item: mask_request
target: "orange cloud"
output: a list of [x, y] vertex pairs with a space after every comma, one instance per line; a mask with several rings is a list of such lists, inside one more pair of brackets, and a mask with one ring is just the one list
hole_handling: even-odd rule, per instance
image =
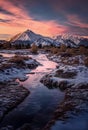
[[66, 27], [63, 26], [58, 24], [57, 22], [53, 20], [47, 21], [37, 21], [35, 20], [31, 17], [30, 16], [20, 4], [20, 8], [19, 8], [15, 6], [7, 0], [8, 1], [3, 2], [3, 0], [0, 0], [0, 5], [3, 9], [7, 10], [15, 15], [12, 15], [0, 13], [0, 19], [4, 19], [9, 21], [7, 22], [1, 22], [0, 25], [0, 34], [4, 34], [4, 33], [8, 34], [12, 34], [13, 35], [17, 33], [21, 32], [27, 29], [28, 27], [31, 31], [32, 30], [37, 33], [41, 33], [41, 34], [46, 36], [50, 36], [60, 33], [64, 33], [62, 32], [66, 31]]

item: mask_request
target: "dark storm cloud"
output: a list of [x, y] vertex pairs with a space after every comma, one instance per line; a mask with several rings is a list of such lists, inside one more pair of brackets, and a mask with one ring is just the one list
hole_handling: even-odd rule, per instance
[[1, 19], [0, 17], [0, 24], [1, 22], [6, 23], [8, 23], [12, 20], [5, 19]]
[[1, 13], [14, 16], [14, 14], [13, 13], [8, 11], [9, 10], [6, 10], [1, 7], [0, 8], [0, 13]]
[[[53, 20], [57, 22], [59, 24], [67, 27], [69, 29], [66, 31], [70, 32], [68, 31], [74, 31], [74, 33], [82, 34], [86, 33], [84, 34], [88, 35], [88, 0], [6, 0], [8, 1], [14, 5], [15, 6], [22, 9], [24, 11], [26, 11], [31, 18], [36, 21], [48, 21]], [[1, 9], [2, 12], [5, 13], [9, 14], [12, 12], [9, 12], [6, 10]]]
[[66, 16], [69, 14], [73, 15], [75, 14], [79, 16], [79, 18], [86, 22], [88, 22], [88, 16], [87, 18], [88, 10], [88, 0], [18, 0], [20, 1], [16, 0], [8, 0], [11, 2], [16, 6], [21, 7], [23, 6], [29, 14], [30, 15], [36, 19], [37, 20], [58, 20], [56, 21], [61, 22], [59, 21], [64, 22], [66, 19], [67, 21]]

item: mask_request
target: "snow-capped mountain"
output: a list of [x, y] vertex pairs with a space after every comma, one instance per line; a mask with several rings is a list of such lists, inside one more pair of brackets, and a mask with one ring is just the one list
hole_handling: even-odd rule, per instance
[[78, 46], [80, 42], [83, 38], [82, 37], [69, 34], [62, 34], [64, 35], [59, 35], [55, 37], [54, 36], [54, 41], [55, 41], [57, 46], [61, 46], [59, 45], [64, 44], [67, 46], [74, 47]]
[[44, 38], [39, 38], [39, 39], [35, 41], [35, 44], [38, 46], [43, 46], [41, 47], [48, 45], [46, 46], [50, 46], [54, 44], [53, 41], [54, 43], [53, 39], [46, 37], [42, 37]]
[[68, 48], [68, 46], [71, 47], [76, 47], [80, 45], [84, 45], [88, 46], [88, 39], [82, 37], [69, 34], [65, 34], [56, 36], [52, 38], [49, 37], [45, 37], [41, 35], [35, 33], [30, 30], [27, 30], [24, 32], [16, 35], [12, 38], [11, 38], [10, 42], [13, 44], [23, 44], [25, 45], [34, 43], [38, 46], [49, 46], [51, 45], [56, 46], [58, 47], [62, 45], [60, 44], [65, 44]]
[[41, 46], [39, 45], [44, 46], [48, 46], [53, 44], [53, 39], [49, 38], [50, 37], [45, 37], [41, 35], [35, 33], [30, 30], [27, 30], [24, 32], [16, 35], [12, 38], [11, 38], [10, 42], [12, 42], [12, 44], [26, 44], [24, 45], [29, 44], [35, 43], [37, 46]]
[[11, 39], [12, 42], [19, 41], [33, 41], [33, 42], [39, 39], [40, 38], [42, 38], [42, 36], [38, 34], [36, 34], [30, 30], [26, 30], [25, 32], [18, 34]]

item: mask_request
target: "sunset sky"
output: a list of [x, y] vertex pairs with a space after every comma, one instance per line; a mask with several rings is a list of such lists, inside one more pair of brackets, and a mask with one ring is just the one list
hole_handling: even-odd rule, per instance
[[88, 0], [0, 0], [0, 39], [6, 39], [16, 34], [24, 31], [27, 29], [29, 29], [37, 33], [47, 36], [53, 36], [59, 34], [65, 33], [69, 33], [84, 36], [88, 36]]

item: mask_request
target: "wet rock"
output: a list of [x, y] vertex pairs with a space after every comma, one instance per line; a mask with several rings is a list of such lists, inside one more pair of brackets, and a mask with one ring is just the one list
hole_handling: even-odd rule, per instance
[[60, 88], [60, 90], [64, 91], [66, 89], [72, 86], [73, 84], [70, 83], [66, 80], [54, 80], [52, 76], [51, 75], [47, 75], [45, 76], [39, 81], [49, 88], [52, 88], [50, 89], [55, 88]]
[[12, 84], [14, 83], [11, 84], [9, 83], [5, 85], [0, 85], [0, 120], [4, 117], [6, 113], [7, 113], [12, 109], [18, 105], [22, 100], [23, 102], [23, 100], [29, 93], [29, 91], [21, 85], [15, 84], [16, 83]]
[[62, 70], [58, 69], [55, 73], [54, 77], [55, 75], [55, 77], [66, 78], [75, 78], [73, 77], [77, 76], [77, 72], [76, 71], [72, 72], [69, 71], [65, 72]]

